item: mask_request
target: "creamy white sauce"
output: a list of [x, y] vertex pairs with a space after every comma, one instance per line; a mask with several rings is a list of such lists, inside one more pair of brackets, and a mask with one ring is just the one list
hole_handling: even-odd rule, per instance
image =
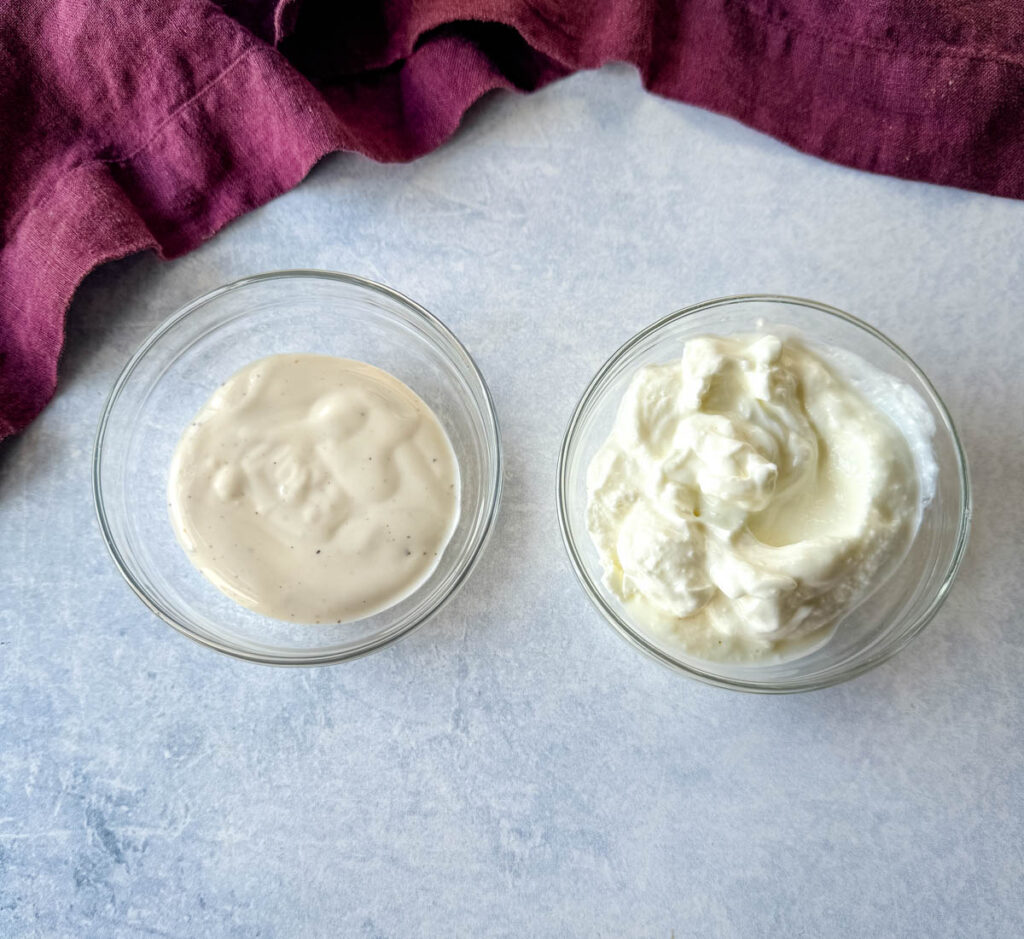
[[699, 337], [687, 341], [680, 361], [641, 368], [623, 397], [612, 432], [589, 466], [587, 524], [605, 572], [605, 583], [643, 627], [699, 657], [740, 662], [773, 661], [806, 652], [828, 638], [837, 621], [883, 581], [906, 551], [934, 485], [935, 469], [929, 443], [933, 428], [926, 408], [911, 390], [846, 352], [834, 359], [839, 368], [852, 367], [857, 387], [796, 338], [756, 335], [729, 338]]
[[339, 623], [371, 615], [406, 598], [432, 574], [457, 525], [460, 501], [458, 464], [449, 439], [433, 411], [408, 387], [389, 373], [361, 362], [320, 355], [277, 355], [255, 361], [234, 375], [214, 393], [185, 431], [173, 456], [168, 487], [169, 512], [176, 535], [192, 563], [217, 587], [238, 603], [276, 619], [306, 623]]

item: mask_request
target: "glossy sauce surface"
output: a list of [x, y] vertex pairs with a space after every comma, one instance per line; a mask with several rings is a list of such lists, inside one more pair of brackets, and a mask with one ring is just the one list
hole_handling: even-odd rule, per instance
[[452, 446], [436, 415], [409, 387], [387, 372], [361, 362], [319, 355], [277, 355], [255, 361], [234, 375], [214, 393], [184, 432], [172, 460], [168, 488], [169, 510], [175, 533], [191, 561], [213, 584], [238, 603], [272, 618], [303, 623], [338, 623], [371, 615], [406, 598], [433, 573], [459, 519], [459, 470]]

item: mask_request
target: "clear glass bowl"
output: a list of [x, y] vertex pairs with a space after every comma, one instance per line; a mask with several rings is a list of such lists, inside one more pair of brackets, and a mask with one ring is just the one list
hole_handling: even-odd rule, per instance
[[[779, 693], [818, 689], [852, 678], [892, 657], [926, 626], [946, 597], [960, 564], [968, 537], [971, 507], [967, 462], [949, 414], [928, 379], [906, 354], [880, 332], [849, 314], [811, 300], [771, 295], [752, 295], [711, 300], [669, 315], [631, 338], [605, 363], [585, 391], [571, 419], [561, 449], [558, 477], [558, 513], [563, 539], [580, 582], [601, 613], [631, 644], [667, 665], [707, 683], [738, 690]], [[586, 528], [586, 468], [609, 433], [620, 401], [635, 372], [643, 365], [666, 362], [679, 357], [688, 338], [705, 334], [732, 334], [773, 329], [797, 330], [809, 343], [846, 349], [913, 388], [931, 412], [935, 425], [933, 448], [938, 470], [935, 495], [924, 510], [919, 530], [904, 560], [879, 589], [843, 618], [829, 641], [809, 654], [777, 664], [739, 665], [707, 661], [689, 656], [671, 643], [657, 638], [633, 622], [621, 603], [603, 584], [600, 560]]]
[[[496, 417], [489, 391], [475, 363], [454, 335], [428, 311], [391, 289], [354, 276], [320, 271], [284, 271], [247, 278], [214, 290], [175, 313], [144, 342], [116, 380], [101, 417], [94, 453], [93, 486], [99, 523], [110, 554], [134, 591], [153, 612], [185, 635], [209, 647], [246, 660], [279, 665], [320, 665], [338, 662], [382, 648], [421, 625], [447, 601], [471, 573], [492, 530], [500, 498], [502, 458]], [[399, 377], [433, 409], [447, 431], [459, 461], [462, 489], [460, 522], [433, 575], [409, 598], [374, 616], [346, 624], [309, 626], [283, 623], [243, 608], [226, 597], [193, 567], [175, 538], [167, 512], [166, 485], [172, 453], [186, 425], [219, 385], [247, 363], [266, 355], [289, 352], [320, 353], [366, 361]]]

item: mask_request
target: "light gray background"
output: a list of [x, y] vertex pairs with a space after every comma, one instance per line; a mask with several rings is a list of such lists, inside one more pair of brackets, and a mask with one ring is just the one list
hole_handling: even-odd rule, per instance
[[[297, 190], [234, 224], [192, 255], [169, 264], [144, 255], [105, 267], [88, 279], [72, 305], [58, 397], [26, 433], [0, 447], [0, 934], [60, 936], [759, 936], [1014, 936], [1024, 931], [1024, 720], [1021, 541], [1024, 465], [1020, 323], [1024, 314], [1024, 204], [859, 173], [807, 158], [734, 122], [644, 94], [632, 70], [615, 67], [566, 80], [533, 97], [493, 96], [473, 109], [451, 143], [411, 166], [380, 166], [349, 154], [325, 160]], [[897, 659], [837, 689], [785, 698], [748, 696], [703, 686], [650, 662], [627, 646], [588, 604], [569, 568], [555, 524], [555, 462], [564, 425], [592, 373], [621, 342], [654, 318], [697, 300], [744, 291], [779, 291], [821, 299], [868, 319], [905, 347], [932, 378], [959, 425], [972, 465], [976, 506], [971, 544], [958, 584], [935, 622]], [[443, 318], [474, 353], [496, 397], [508, 460], [505, 497], [496, 533], [476, 575], [445, 611], [407, 640], [358, 662], [317, 670], [277, 670], [235, 662], [189, 642], [152, 617], [114, 571], [95, 526], [89, 480], [92, 439], [104, 397], [123, 363], [153, 327], [193, 295], [249, 273], [298, 265], [355, 272], [397, 287]]]

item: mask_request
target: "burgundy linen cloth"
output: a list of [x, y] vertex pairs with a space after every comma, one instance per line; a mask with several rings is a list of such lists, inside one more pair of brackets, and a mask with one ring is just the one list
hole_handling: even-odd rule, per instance
[[229, 221], [294, 186], [324, 153], [349, 149], [383, 161], [410, 160], [434, 148], [454, 131], [468, 105], [493, 88], [530, 91], [571, 72], [614, 60], [634, 63], [650, 91], [727, 114], [809, 153], [866, 170], [1024, 199], [1024, 3], [1020, 0], [556, 0], [334, 0], [0, 0], [0, 438], [24, 428], [54, 394], [66, 307], [82, 277], [98, 263], [151, 247], [167, 258], [189, 251]]

